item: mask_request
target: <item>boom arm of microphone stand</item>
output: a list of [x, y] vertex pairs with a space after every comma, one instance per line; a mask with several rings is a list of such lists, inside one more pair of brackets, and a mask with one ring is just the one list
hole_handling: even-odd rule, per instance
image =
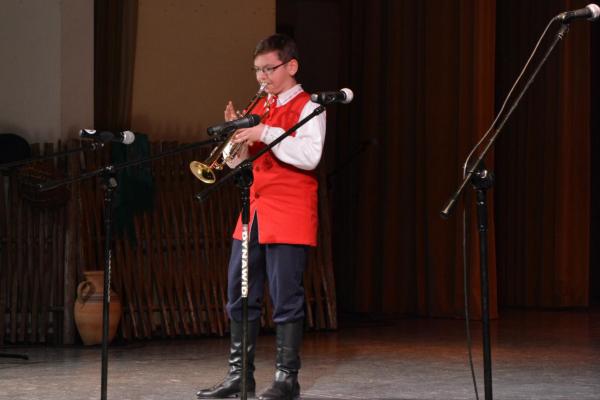
[[[441, 217], [445, 219], [449, 217], [450, 213], [467, 184], [478, 170], [484, 158], [492, 147], [503, 127], [520, 102], [523, 96], [533, 82], [538, 73], [559, 41], [563, 39], [569, 28], [567, 24], [562, 24], [552, 43], [537, 66], [521, 91], [513, 104], [501, 121], [498, 127], [476, 161], [470, 169], [457, 189], [447, 202], [444, 207], [440, 212]], [[552, 19], [557, 20], [556, 17]]]
[[108, 173], [113, 173], [126, 168], [150, 162], [187, 151], [202, 147], [211, 144], [211, 145], [222, 141], [220, 137], [215, 137], [215, 138], [180, 146], [174, 149], [166, 151], [150, 157], [133, 160], [115, 165], [109, 165], [96, 170], [79, 175], [79, 176], [58, 181], [52, 181], [40, 184], [34, 185], [35, 189], [41, 192], [52, 190], [62, 186], [96, 176]]
[[46, 160], [54, 158], [63, 157], [71, 154], [88, 150], [94, 151], [100, 148], [104, 147], [104, 143], [92, 142], [85, 145], [75, 148], [49, 154], [43, 156], [24, 159], [2, 164], [0, 164], [0, 170], [5, 170], [16, 167]]
[[239, 165], [224, 176], [217, 182], [194, 196], [201, 202], [206, 200], [210, 195], [213, 192], [222, 185], [241, 172], [243, 169], [251, 167], [252, 163], [261, 156], [272, 149], [275, 146], [310, 120], [325, 111], [325, 105], [319, 105], [315, 110], [281, 135], [271, 143], [267, 145], [254, 155], [245, 160]]

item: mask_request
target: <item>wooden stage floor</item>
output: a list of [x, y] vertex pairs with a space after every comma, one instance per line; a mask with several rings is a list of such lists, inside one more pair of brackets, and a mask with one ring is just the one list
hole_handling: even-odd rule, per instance
[[[303, 368], [300, 375], [303, 399], [365, 399], [442, 400], [475, 399], [468, 362], [463, 321], [443, 319], [414, 319], [408, 318], [390, 322], [366, 322], [350, 324], [336, 332], [306, 333], [303, 351]], [[566, 399], [573, 400], [600, 399], [600, 310], [574, 311], [502, 311], [500, 320], [492, 322], [493, 391], [495, 399]], [[109, 355], [108, 400], [144, 399], [195, 399], [196, 389], [214, 384], [225, 374], [228, 340], [220, 338], [158, 341], [112, 346]], [[0, 352], [25, 353], [31, 358], [27, 361], [0, 357], [0, 400], [79, 400], [100, 398], [100, 348], [79, 346], [65, 347], [21, 347], [9, 346]], [[256, 378], [259, 392], [268, 386], [273, 373], [274, 337], [271, 333], [259, 337]], [[473, 322], [474, 358], [479, 387], [479, 398], [483, 399], [480, 325]]]

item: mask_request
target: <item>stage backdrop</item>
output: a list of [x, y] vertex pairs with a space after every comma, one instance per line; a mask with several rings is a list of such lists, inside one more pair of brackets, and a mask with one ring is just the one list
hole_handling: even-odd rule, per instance
[[[454, 316], [462, 314], [463, 290], [461, 220], [455, 216], [446, 222], [439, 217], [439, 211], [459, 181], [461, 164], [468, 150], [492, 119], [494, 108], [495, 2], [456, 1], [335, 1], [323, 2], [301, 1], [278, 1], [278, 27], [296, 37], [302, 49], [304, 69], [320, 76], [314, 85], [311, 75], [304, 77], [307, 88], [333, 89], [348, 86], [357, 93], [352, 105], [334, 107], [328, 110], [329, 127], [324, 167], [329, 170], [334, 212], [334, 258], [340, 309], [352, 312], [438, 316]], [[471, 299], [476, 315], [480, 306], [479, 275], [476, 262], [476, 240], [470, 239]], [[496, 316], [496, 297], [494, 219], [490, 212], [490, 260], [491, 314]]]
[[[552, 308], [586, 306], [589, 300], [590, 216], [590, 22], [575, 21], [563, 42], [559, 45], [511, 120], [498, 144], [496, 162], [497, 184], [495, 189], [497, 225], [499, 303], [508, 306], [547, 307]], [[497, 19], [497, 102], [507, 92], [519, 69], [549, 19], [561, 11], [585, 7], [586, 1], [540, 0], [523, 2], [511, 0], [498, 2]], [[558, 26], [554, 25], [550, 32], [555, 33]]]

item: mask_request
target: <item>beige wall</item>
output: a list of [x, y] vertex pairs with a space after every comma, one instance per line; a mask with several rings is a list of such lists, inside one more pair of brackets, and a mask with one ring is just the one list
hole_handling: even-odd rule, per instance
[[151, 139], [173, 139], [191, 141], [204, 137], [207, 126], [222, 122], [224, 105], [230, 98], [239, 107], [243, 108], [258, 88], [253, 74], [250, 70], [252, 63], [252, 52], [258, 40], [274, 32], [275, 28], [275, 0], [179, 0], [175, 1], [153, 0], [140, 0], [132, 109], [132, 130], [149, 134]]
[[79, 128], [90, 126], [93, 120], [93, 0], [3, 0], [0, 9], [0, 53], [2, 57], [0, 64], [0, 133], [18, 133], [31, 142], [52, 142], [69, 137], [76, 137]]

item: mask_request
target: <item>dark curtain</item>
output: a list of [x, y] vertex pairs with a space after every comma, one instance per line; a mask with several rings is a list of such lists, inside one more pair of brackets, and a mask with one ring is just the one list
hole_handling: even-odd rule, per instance
[[[600, 113], [596, 112], [591, 112], [591, 176], [591, 203], [590, 210], [591, 216], [590, 239], [590, 304], [600, 305]], [[600, 68], [600, 25], [596, 23], [591, 26], [591, 71], [598, 71]], [[591, 111], [600, 109], [600, 80], [597, 74], [591, 74], [591, 91], [592, 93], [590, 107]]]
[[[334, 261], [340, 311], [431, 316], [461, 316], [463, 306], [461, 213], [458, 207], [449, 221], [440, 220], [439, 211], [460, 180], [462, 163], [471, 147], [491, 123], [495, 111], [550, 17], [564, 10], [582, 7], [585, 3], [565, 0], [543, 1], [416, 1], [286, 0], [277, 2], [278, 29], [294, 36], [301, 47], [303, 70], [318, 71], [318, 75], [303, 74], [305, 88], [318, 91], [348, 86], [357, 93], [352, 105], [328, 108], [328, 136], [323, 165], [329, 172], [333, 214]], [[488, 195], [490, 209], [489, 258], [491, 313], [496, 316], [498, 306], [578, 306], [587, 304], [589, 251], [589, 72], [589, 32], [585, 26], [574, 26], [531, 88], [486, 163], [497, 175], [496, 185]], [[477, 230], [473, 213], [469, 223], [470, 299], [474, 314], [479, 316], [480, 292]], [[473, 189], [467, 188], [466, 204], [473, 211]]]
[[[496, 156], [497, 185], [495, 190], [497, 225], [498, 272], [500, 304], [508, 306], [547, 307], [588, 306], [589, 285], [590, 185], [590, 24], [584, 21], [573, 22], [563, 42], [559, 44], [506, 127], [497, 147]], [[499, 27], [497, 45], [497, 100], [503, 98], [550, 18], [561, 11], [585, 7], [586, 1], [549, 0], [533, 0], [527, 1], [505, 0], [498, 3], [497, 23]], [[554, 25], [550, 32], [549, 43], [558, 27]]]
[[[462, 314], [463, 294], [461, 215], [458, 209], [449, 221], [441, 220], [439, 212], [461, 177], [460, 166], [468, 151], [492, 119], [494, 106], [494, 80], [495, 2], [465, 1], [369, 1], [291, 2], [281, 0], [278, 4], [279, 28], [295, 35], [304, 56], [301, 64], [305, 70], [326, 71], [333, 62], [339, 69], [326, 88], [349, 86], [356, 94], [353, 104], [329, 108], [327, 147], [323, 163], [329, 171], [334, 171], [330, 184], [333, 201], [333, 242], [339, 305], [342, 311], [391, 314], [414, 314], [428, 316], [454, 316]], [[480, 298], [475, 229], [472, 224], [469, 259], [472, 263], [470, 290], [473, 311], [478, 314]], [[494, 222], [490, 217], [490, 274], [492, 316], [496, 314]], [[320, 40], [314, 40], [314, 29], [302, 28], [312, 7], [311, 26], [322, 27]], [[316, 86], [304, 80], [305, 87]], [[296, 13], [282, 10], [295, 8]]]
[[94, 85], [94, 116], [96, 128], [117, 131], [130, 129], [131, 108], [137, 25], [138, 0], [95, 0], [95, 23], [94, 66], [95, 70]]
[[[355, 165], [356, 170], [334, 189], [344, 190], [354, 184], [358, 195], [352, 198], [335, 196], [335, 219], [343, 222], [333, 236], [338, 248], [343, 249], [349, 242], [354, 252], [340, 252], [335, 264], [340, 277], [347, 268], [355, 269], [353, 283], [341, 283], [340, 303], [354, 311], [374, 313], [411, 313], [427, 316], [454, 316], [463, 313], [463, 285], [460, 212], [447, 221], [440, 219], [439, 211], [458, 183], [461, 175], [459, 167], [467, 152], [492, 116], [494, 99], [493, 82], [494, 66], [490, 61], [494, 56], [494, 3], [477, 1], [415, 2], [382, 1], [366, 2], [357, 1], [344, 7], [351, 30], [346, 37], [345, 50], [350, 57], [341, 75], [358, 94], [354, 110], [348, 109], [349, 118], [339, 128], [349, 140], [336, 147], [335, 159], [344, 158], [350, 145], [374, 137], [378, 144]], [[490, 217], [490, 263], [493, 316], [496, 308], [495, 296], [494, 225]], [[472, 268], [470, 291], [474, 312], [480, 308], [478, 269]], [[471, 249], [478, 244], [470, 240]]]

